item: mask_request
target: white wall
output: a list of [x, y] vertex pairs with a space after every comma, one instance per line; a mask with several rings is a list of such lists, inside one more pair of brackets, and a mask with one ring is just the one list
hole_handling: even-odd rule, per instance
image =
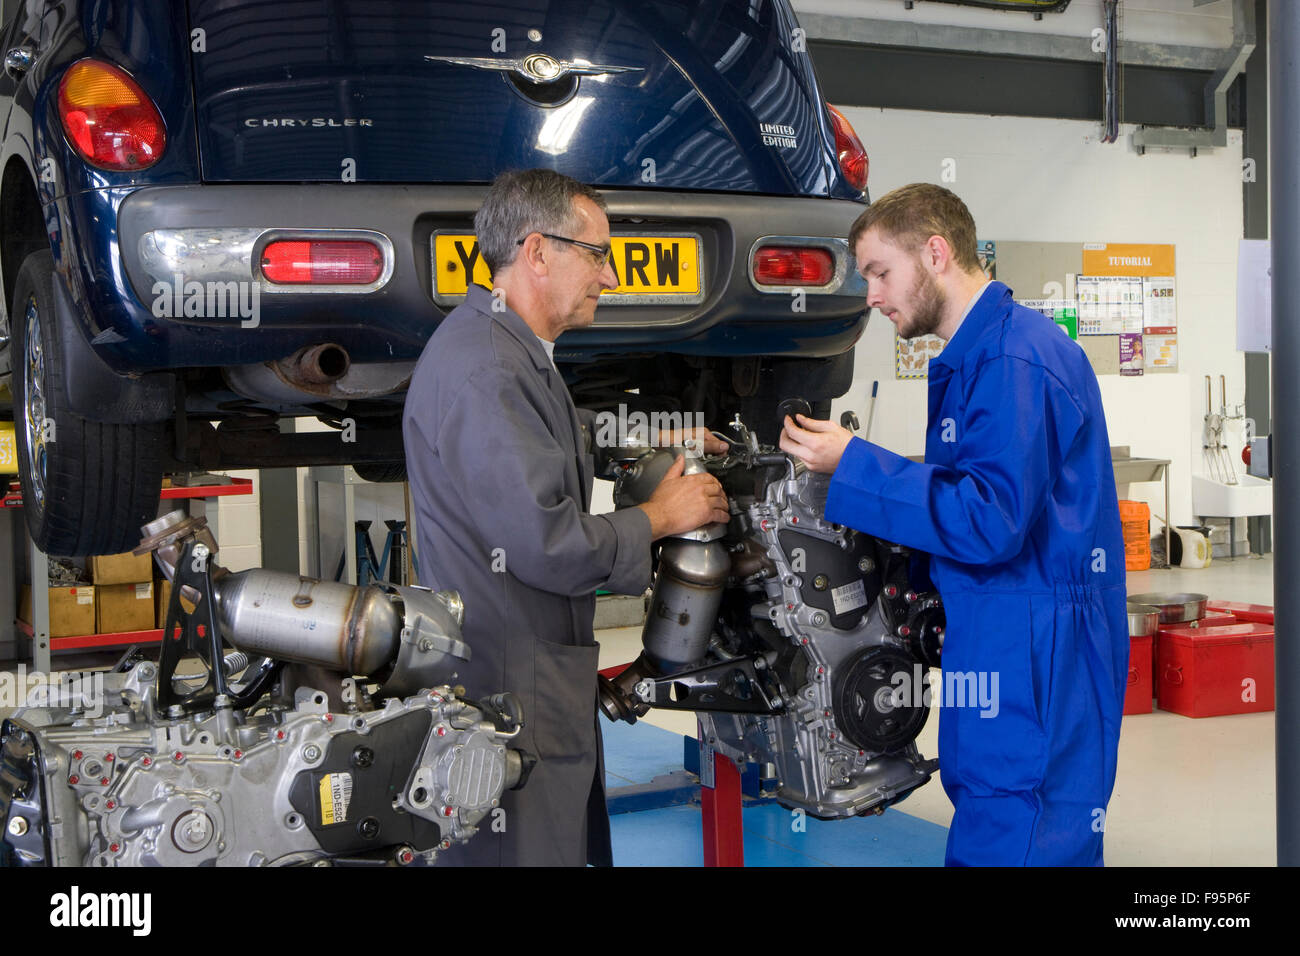
[[[1112, 445], [1130, 445], [1134, 456], [1171, 458], [1171, 505], [1176, 524], [1191, 523], [1190, 474], [1203, 472], [1201, 442], [1205, 374], [1213, 375], [1217, 411], [1219, 374], [1226, 374], [1229, 405], [1244, 401], [1244, 358], [1235, 348], [1235, 268], [1237, 241], [1242, 237], [1242, 156], [1240, 132], [1230, 130], [1228, 147], [1191, 158], [1186, 151], [1135, 153], [1129, 143], [1132, 127], [1125, 126], [1117, 144], [1098, 143], [1098, 124], [1089, 122], [843, 107], [871, 157], [869, 189], [873, 196], [914, 181], [940, 182], [943, 160], [956, 160], [956, 181], [942, 183], [957, 192], [971, 209], [981, 239], [1056, 242], [1142, 242], [1175, 244], [1179, 327], [1179, 373], [1125, 378], [1115, 375], [1099, 376]], [[834, 418], [846, 407], [865, 412], [872, 379], [881, 381], [871, 439], [903, 455], [923, 454], [926, 418], [925, 381], [895, 381], [893, 326], [875, 315], [857, 348], [854, 387], [833, 409]], [[1127, 497], [1150, 502], [1154, 513], [1163, 513], [1163, 492], [1158, 484], [1132, 485]], [[1043, 290], [1015, 289], [1018, 298], [1039, 298]]]
[[[1073, 0], [1061, 14], [1045, 14], [1040, 21], [1028, 13], [983, 10], [942, 3], [918, 2], [909, 11], [900, 0], [792, 0], [797, 15], [815, 14], [927, 24], [936, 24], [1053, 35], [1087, 37], [1103, 20], [1101, 0]], [[1123, 0], [1120, 7], [1121, 40], [1206, 47], [1228, 47], [1232, 41], [1232, 3], [1228, 0], [1196, 7], [1191, 0]]]
[[259, 472], [255, 470], [221, 472], [234, 477], [253, 479], [252, 493], [248, 495], [215, 497], [207, 500], [205, 504], [209, 527], [213, 532], [219, 547], [219, 564], [235, 572], [261, 566], [260, 487]]

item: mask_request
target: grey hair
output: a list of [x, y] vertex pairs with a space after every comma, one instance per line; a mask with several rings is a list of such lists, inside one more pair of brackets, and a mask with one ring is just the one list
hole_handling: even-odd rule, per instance
[[573, 207], [574, 200], [580, 196], [587, 197], [603, 211], [608, 210], [604, 198], [592, 187], [552, 170], [540, 168], [502, 173], [493, 182], [474, 219], [475, 231], [484, 260], [494, 274], [512, 264], [518, 253], [518, 240], [535, 231], [566, 235], [576, 226], [578, 217]]

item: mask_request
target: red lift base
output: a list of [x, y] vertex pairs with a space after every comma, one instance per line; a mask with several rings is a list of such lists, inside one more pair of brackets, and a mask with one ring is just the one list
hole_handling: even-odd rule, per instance
[[700, 734], [700, 784], [704, 866], [709, 867], [744, 867], [743, 833], [741, 818], [741, 774], [732, 760], [719, 753], [708, 744], [702, 730]]

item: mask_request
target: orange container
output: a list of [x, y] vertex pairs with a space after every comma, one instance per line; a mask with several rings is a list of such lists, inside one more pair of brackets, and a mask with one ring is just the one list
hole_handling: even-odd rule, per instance
[[1125, 552], [1126, 570], [1131, 571], [1146, 570], [1150, 568], [1151, 560], [1149, 524], [1150, 520], [1150, 508], [1145, 502], [1119, 500], [1119, 510], [1122, 526]]

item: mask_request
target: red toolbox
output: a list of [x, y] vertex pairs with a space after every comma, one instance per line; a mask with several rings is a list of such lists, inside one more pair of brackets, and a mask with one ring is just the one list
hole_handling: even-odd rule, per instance
[[[1198, 619], [1195, 623], [1202, 627], [1229, 625], [1246, 621], [1238, 617], [1230, 611], [1215, 607], [1209, 607], [1204, 617]], [[1262, 621], [1258, 623], [1272, 623], [1271, 616], [1267, 622]]]
[[1152, 713], [1152, 702], [1153, 692], [1151, 662], [1152, 658], [1150, 648], [1153, 643], [1153, 635], [1130, 636], [1130, 652], [1127, 684], [1123, 715]]
[[[1204, 628], [1225, 626], [1240, 623], [1234, 614], [1227, 611], [1207, 609], [1206, 616], [1191, 622], [1171, 623], [1160, 625], [1160, 630], [1167, 628], [1181, 627]], [[1159, 646], [1158, 640], [1153, 639], [1151, 645], [1151, 673], [1153, 677], [1153, 696], [1156, 690], [1154, 677], [1160, 673], [1158, 656]]]
[[1161, 709], [1192, 717], [1273, 711], [1274, 707], [1274, 634], [1272, 626], [1258, 623], [1243, 623], [1235, 625], [1216, 627], [1164, 626], [1158, 634], [1157, 706]]
[[1209, 611], [1216, 611], [1231, 614], [1240, 621], [1245, 622], [1266, 624], [1271, 626], [1274, 622], [1274, 608], [1270, 606], [1233, 602], [1210, 601], [1207, 607]]

